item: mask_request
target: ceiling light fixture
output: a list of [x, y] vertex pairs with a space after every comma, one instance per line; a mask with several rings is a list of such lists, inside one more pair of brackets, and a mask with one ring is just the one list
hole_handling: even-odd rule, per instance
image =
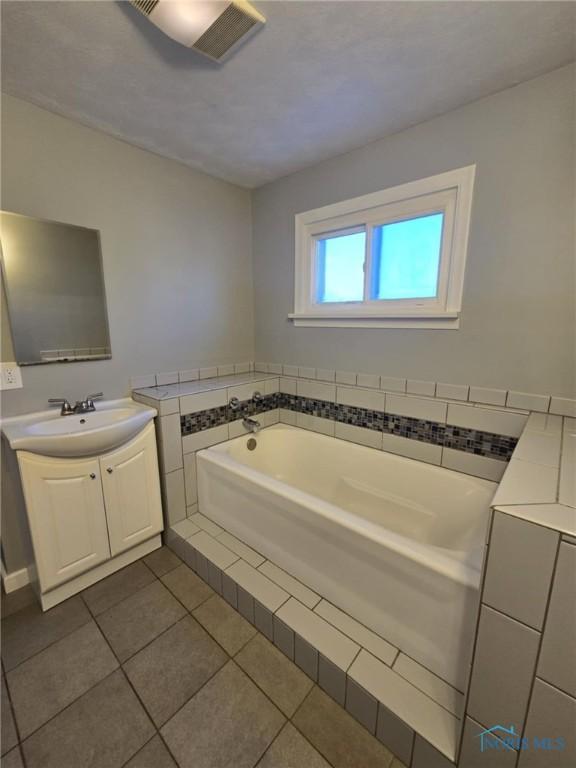
[[265, 17], [245, 0], [171, 0], [129, 0], [133, 5], [168, 36], [187, 47], [191, 47], [215, 61], [221, 61], [258, 29], [265, 25]]

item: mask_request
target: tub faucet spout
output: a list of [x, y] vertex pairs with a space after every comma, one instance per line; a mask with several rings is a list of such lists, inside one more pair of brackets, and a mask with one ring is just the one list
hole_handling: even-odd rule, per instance
[[242, 422], [245, 429], [254, 434], [258, 432], [261, 428], [260, 422], [256, 420], [249, 417], [245, 417]]

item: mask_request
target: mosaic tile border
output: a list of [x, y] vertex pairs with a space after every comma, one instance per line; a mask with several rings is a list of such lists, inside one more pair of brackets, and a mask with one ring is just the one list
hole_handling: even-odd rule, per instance
[[263, 396], [257, 403], [252, 399], [241, 401], [235, 410], [226, 405], [206, 410], [180, 416], [181, 436], [187, 436], [208, 429], [230, 423], [251, 416], [281, 407], [279, 403], [280, 393], [275, 393]]
[[403, 416], [284, 393], [274, 393], [263, 397], [257, 403], [250, 399], [241, 402], [237, 410], [232, 410], [228, 405], [181, 416], [180, 420], [182, 437], [188, 435], [278, 408], [419, 441], [489, 458], [509, 462], [518, 438]]

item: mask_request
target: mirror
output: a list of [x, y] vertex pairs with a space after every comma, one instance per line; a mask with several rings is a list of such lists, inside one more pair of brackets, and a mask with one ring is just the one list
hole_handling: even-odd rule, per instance
[[33, 218], [13, 213], [0, 211], [0, 239], [2, 254], [2, 279], [5, 292], [16, 362], [20, 365], [26, 365], [109, 359], [111, 355], [99, 231], [92, 229]]

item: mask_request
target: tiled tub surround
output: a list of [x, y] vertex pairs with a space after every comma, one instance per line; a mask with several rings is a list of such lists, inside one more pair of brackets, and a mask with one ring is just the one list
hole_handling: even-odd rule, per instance
[[509, 460], [517, 442], [516, 438], [477, 430], [358, 407], [279, 392], [265, 396], [256, 404], [252, 399], [241, 402], [235, 411], [226, 405], [211, 409], [181, 416], [182, 436], [272, 410], [279, 409], [304, 414], [362, 428], [458, 450], [503, 461]]
[[133, 376], [130, 380], [130, 386], [131, 390], [153, 387], [161, 387], [172, 384], [183, 383], [234, 375], [243, 375], [254, 371], [254, 362], [248, 362], [224, 364], [215, 366], [208, 366], [192, 368], [181, 371], [163, 372]]
[[[462, 715], [463, 695], [438, 677], [268, 560], [198, 512], [167, 531], [167, 543], [192, 569], [293, 661], [327, 693], [402, 760], [403, 765], [410, 766], [415, 742], [421, 741], [440, 758], [440, 752], [454, 756]], [[423, 762], [418, 768], [432, 768]]]
[[[160, 452], [168, 454], [162, 468], [164, 476], [185, 468], [184, 456], [194, 451], [245, 433], [241, 421], [243, 415], [257, 415], [264, 426], [280, 421], [297, 426], [495, 481], [500, 479], [527, 418], [527, 413], [408, 395], [400, 395], [354, 386], [346, 386], [262, 373], [248, 373], [170, 384], [137, 390], [132, 394], [136, 400], [155, 405], [160, 413]], [[184, 477], [181, 472], [165, 480], [165, 505], [172, 508], [168, 520], [175, 521], [185, 516], [185, 508], [197, 501], [188, 494], [184, 501]], [[235, 412], [227, 407], [231, 397], [241, 400], [241, 411]], [[255, 390], [262, 392], [263, 401], [256, 405], [252, 398]]]
[[197, 455], [198, 495], [201, 512], [345, 611], [453, 685], [463, 690], [468, 673], [489, 508], [496, 484], [441, 468], [279, 423], [259, 433], [255, 450], [250, 450], [243, 436], [203, 451]]
[[[365, 408], [295, 395], [281, 393], [276, 397], [280, 409], [304, 414], [399, 437], [414, 440], [493, 459], [505, 461], [509, 460], [517, 442], [516, 438], [444, 423]], [[337, 393], [343, 392], [345, 388], [338, 388]]]
[[272, 394], [262, 395], [257, 402], [252, 397], [238, 402], [237, 406], [233, 408], [228, 404], [211, 409], [183, 415], [180, 417], [181, 431], [182, 436], [193, 434], [214, 427], [238, 421], [246, 417], [250, 417], [278, 409], [282, 404], [284, 396], [277, 392]]
[[[260, 391], [265, 399], [277, 392], [279, 385], [278, 377], [248, 371], [210, 379], [198, 379], [135, 390], [132, 397], [137, 401], [154, 405], [159, 413], [157, 429], [164, 510], [168, 523], [175, 523], [195, 511], [197, 503], [195, 452], [200, 449], [245, 433], [240, 419], [228, 422], [228, 403], [233, 396], [242, 401], [250, 400], [255, 391]], [[279, 421], [279, 412], [276, 408], [258, 415], [262, 425], [267, 426]], [[220, 421], [222, 413], [226, 414], [224, 420]]]
[[532, 411], [572, 417], [576, 417], [576, 399], [479, 386], [438, 382], [339, 370], [297, 366], [277, 363], [244, 362], [205, 367], [199, 367], [181, 371], [165, 372], [133, 376], [130, 380], [130, 389], [159, 388], [178, 383], [186, 383], [255, 372], [291, 378], [299, 378], [379, 390], [387, 392], [419, 396], [482, 406], [494, 406], [500, 409], [528, 412]]
[[576, 418], [576, 398], [560, 397], [548, 394], [536, 394], [496, 388], [463, 384], [454, 384], [348, 371], [271, 363], [256, 362], [253, 369], [256, 371], [333, 383], [383, 390], [389, 392], [449, 400], [516, 410], [541, 412]]
[[[167, 536], [171, 547], [311, 677], [412, 768], [478, 768], [527, 768], [540, 765], [564, 768], [575, 763], [576, 670], [576, 603], [574, 592], [576, 577], [576, 514], [574, 494], [574, 467], [573, 442], [576, 438], [576, 420], [532, 414], [517, 448], [520, 457], [512, 460], [525, 463], [529, 475], [539, 466], [553, 468], [556, 492], [549, 497], [547, 488], [539, 492], [540, 480], [528, 486], [509, 482], [506, 475], [501, 486], [509, 494], [494, 512], [485, 564], [481, 614], [475, 641], [475, 654], [460, 746], [457, 739], [463, 696], [409, 657], [341, 611], [200, 513], [172, 527]], [[480, 753], [478, 733], [501, 721], [513, 725], [525, 739], [563, 737], [567, 743], [563, 751], [510, 750], [505, 747]], [[533, 500], [543, 496], [549, 501], [538, 503]]]
[[[231, 423], [181, 438], [180, 407], [184, 406], [183, 414], [194, 412], [185, 398], [191, 395], [205, 396], [214, 390], [226, 390], [226, 399], [219, 404], [227, 403], [234, 387], [248, 387], [243, 392], [233, 394], [241, 399], [249, 399], [255, 389], [272, 394], [276, 385], [287, 394], [296, 394], [297, 384], [316, 384], [312, 379], [305, 380], [280, 376], [284, 371], [278, 365], [272, 374], [251, 373], [156, 387], [135, 395], [135, 399], [148, 400], [159, 409], [160, 454], [163, 467], [165, 490], [165, 509], [172, 524], [182, 519], [188, 530], [186, 538], [198, 532], [199, 522], [218, 534], [221, 529], [213, 527], [214, 523], [201, 516], [196, 517], [191, 529], [185, 515], [197, 514], [196, 450], [242, 434], [241, 422]], [[524, 471], [520, 473], [520, 484], [516, 482], [518, 466], [515, 453], [510, 463], [497, 461], [498, 468], [508, 468], [514, 473], [508, 481], [508, 471], [499, 487], [506, 489], [508, 495], [503, 500], [506, 504], [506, 514], [514, 515], [573, 537], [565, 540], [576, 542], [576, 512], [564, 502], [560, 503], [558, 497], [550, 492], [549, 486], [543, 494], [537, 482], [530, 482], [535, 463], [539, 461], [551, 461], [543, 446], [546, 441], [538, 438], [538, 432], [562, 434], [562, 419], [534, 412], [522, 433], [528, 414], [505, 408], [506, 396], [503, 401], [486, 406], [468, 402], [464, 415], [470, 424], [472, 409], [478, 409], [477, 418], [482, 419], [483, 431], [494, 432], [493, 420], [498, 419], [498, 433], [514, 437], [523, 436], [517, 447]], [[391, 714], [392, 701], [388, 701], [390, 707], [380, 706], [377, 723], [388, 722], [388, 737], [396, 743], [413, 744], [412, 768], [446, 768], [454, 763], [444, 756], [455, 748], [441, 745], [432, 733], [428, 734], [429, 741], [417, 735], [411, 742], [410, 726]], [[266, 426], [279, 419], [307, 428], [319, 429], [334, 435], [337, 429], [353, 430], [355, 439], [367, 440], [373, 431], [312, 417], [308, 415], [279, 409], [259, 415], [259, 420]], [[288, 654], [294, 654], [301, 666], [318, 675], [317, 657], [310, 643], [296, 635], [293, 646], [290, 632], [284, 633], [279, 618], [274, 618], [276, 641], [281, 648], [283, 641]], [[453, 463], [455, 455], [477, 462], [492, 462], [493, 460], [422, 443], [414, 440], [402, 442], [402, 450], [411, 451], [421, 445], [436, 452], [433, 459], [437, 462], [447, 458]], [[474, 718], [469, 714], [460, 764], [463, 768], [471, 768], [478, 764], [476, 731], [472, 729]], [[341, 385], [349, 390], [353, 390], [354, 396], [363, 399], [357, 406], [371, 404], [371, 397], [386, 397], [389, 392], [373, 391], [365, 392], [370, 388], [353, 386], [358, 382], [357, 374], [350, 374]], [[281, 587], [287, 592], [289, 583], [295, 599], [311, 609], [309, 590], [286, 575], [288, 581], [282, 580]], [[563, 480], [558, 481], [558, 469], [555, 470], [556, 488], [563, 487], [563, 500], [570, 491], [570, 468], [568, 463], [569, 451], [563, 451]], [[424, 407], [418, 400], [424, 400], [427, 407], [438, 408], [437, 398], [417, 395], [405, 397], [416, 408]], [[245, 596], [246, 590], [235, 588], [241, 604], [250, 616], [250, 599]], [[224, 595], [231, 599], [234, 588], [229, 579], [223, 576], [222, 587]], [[418, 682], [418, 686], [429, 693], [437, 690], [436, 677], [431, 677], [426, 684], [435, 686], [424, 688], [424, 683]], [[364, 649], [378, 659], [378, 654], [372, 644], [363, 643]], [[368, 693], [368, 709], [373, 712], [375, 696]], [[457, 403], [447, 400], [439, 405], [446, 408]], [[327, 655], [321, 669], [332, 669], [328, 664], [329, 659]], [[298, 371], [287, 368], [285, 372], [297, 377]], [[564, 419], [566, 427], [574, 426], [572, 419]], [[218, 580], [214, 564], [211, 568], [213, 579]], [[470, 399], [478, 394], [471, 388], [469, 392]], [[207, 410], [206, 405], [199, 404], [197, 410]], [[385, 729], [378, 724], [378, 732], [381, 736]], [[201, 556], [198, 560], [202, 569], [204, 562]], [[271, 564], [269, 574], [277, 572]], [[500, 689], [499, 683], [494, 694], [495, 699]], [[472, 422], [471, 427], [478, 428], [478, 422]], [[535, 432], [535, 441], [528, 436]], [[387, 387], [395, 382], [386, 380]], [[401, 440], [390, 434], [389, 439]], [[436, 386], [436, 395], [440, 394], [440, 388]], [[460, 423], [462, 414], [456, 413]], [[564, 440], [565, 446], [569, 445], [570, 440]], [[500, 428], [501, 423], [507, 425], [505, 429]], [[355, 701], [353, 692], [349, 701]], [[475, 464], [474, 470], [478, 471], [479, 464]], [[208, 558], [203, 554], [207, 567]], [[362, 384], [374, 383], [362, 380]], [[220, 546], [228, 546], [219, 540]], [[382, 377], [381, 386], [386, 385]], [[428, 453], [426, 461], [432, 458]], [[363, 711], [360, 707], [357, 717]], [[326, 681], [325, 670], [322, 677]], [[258, 609], [257, 616], [263, 613]], [[440, 687], [446, 684], [440, 681]], [[530, 490], [526, 490], [526, 482]]]
[[[495, 506], [486, 561], [478, 629], [467, 703], [461, 762], [461, 766], [478, 765], [477, 733], [500, 722], [515, 729], [514, 750], [503, 748], [497, 752], [499, 768], [526, 768], [540, 766], [560, 768], [576, 765], [576, 419], [532, 414], [493, 502]], [[542, 739], [549, 740], [548, 750], [537, 745]], [[564, 739], [564, 749], [559, 749], [556, 739]]]

